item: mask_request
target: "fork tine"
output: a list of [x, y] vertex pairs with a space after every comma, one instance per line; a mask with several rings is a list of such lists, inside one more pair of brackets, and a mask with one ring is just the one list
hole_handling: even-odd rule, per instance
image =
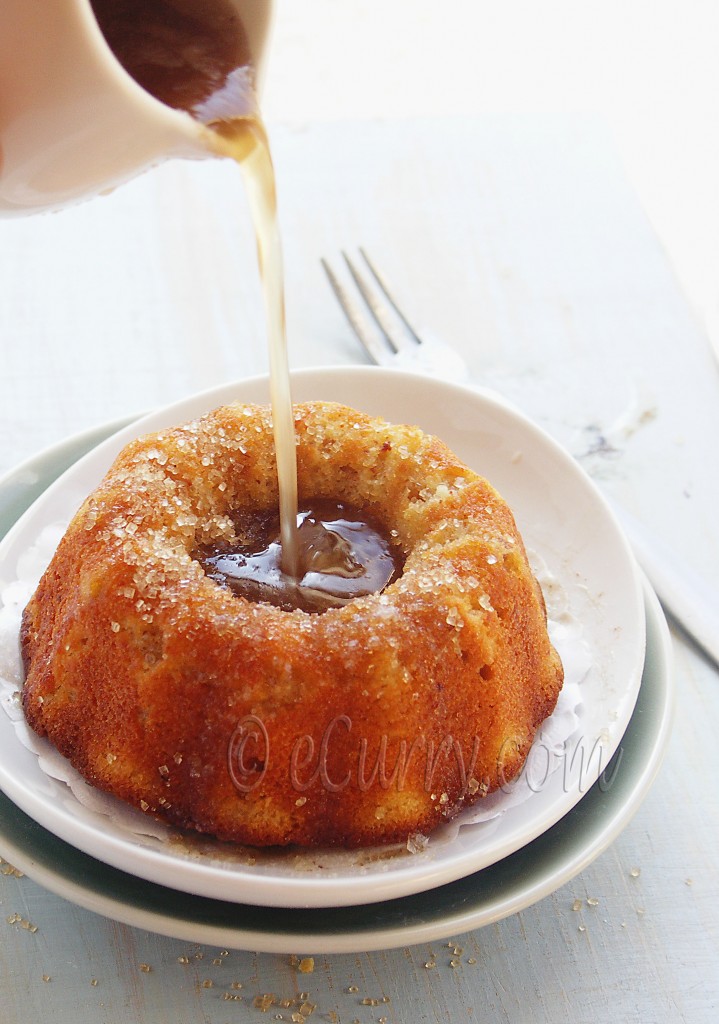
[[356, 285], [371, 314], [389, 346], [395, 354], [408, 345], [408, 340], [404, 335], [397, 332], [388, 315], [387, 309], [373, 292], [368, 284], [346, 253], [343, 250], [342, 255]]
[[359, 247], [359, 251], [363, 259], [378, 285], [413, 339], [418, 344], [422, 344], [422, 339], [397, 303], [388, 286], [387, 282], [362, 247]]
[[353, 301], [341, 284], [326, 260], [322, 258], [321, 263], [337, 299], [349, 323], [369, 358], [374, 363], [381, 365], [387, 361], [387, 353], [384, 347], [378, 340], [375, 334], [369, 327], [359, 308]]

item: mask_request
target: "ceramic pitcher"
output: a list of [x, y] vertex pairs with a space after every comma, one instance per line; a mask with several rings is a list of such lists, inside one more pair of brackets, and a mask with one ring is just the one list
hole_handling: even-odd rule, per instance
[[[124, 70], [108, 45], [94, 15], [91, 0], [2, 0], [0, 7], [0, 215], [24, 214], [56, 208], [110, 189], [151, 166], [171, 157], [203, 158], [217, 152], [217, 135], [184, 111], [170, 108], [150, 95]], [[238, 9], [258, 80], [262, 75], [271, 11], [271, 0], [229, 0]], [[180, 0], [187, 7], [195, 4], [201, 13], [204, 0]]]

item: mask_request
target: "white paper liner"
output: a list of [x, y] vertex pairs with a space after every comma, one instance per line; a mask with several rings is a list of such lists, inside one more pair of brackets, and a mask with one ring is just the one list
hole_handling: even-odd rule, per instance
[[[158, 840], [172, 854], [191, 856], [213, 854], [213, 840], [202, 837], [197, 846], [177, 844], [177, 831], [115, 798], [90, 786], [48, 740], [38, 737], [26, 724], [19, 699], [23, 678], [19, 641], [21, 616], [66, 529], [66, 524], [57, 523], [44, 527], [37, 540], [18, 560], [17, 578], [0, 591], [0, 703], [13, 724], [19, 742], [38, 757], [39, 767], [48, 777], [66, 785], [80, 807], [73, 808], [76, 814], [100, 826], [96, 816], [105, 816], [135, 843], [157, 847]], [[584, 638], [581, 623], [570, 613], [567, 593], [539, 558], [530, 552], [531, 565], [542, 587], [546, 601], [550, 636], [564, 666], [564, 685], [553, 714], [541, 725], [521, 776], [433, 831], [429, 841], [419, 835], [406, 846], [410, 853], [430, 854], [455, 841], [460, 831], [491, 828], [507, 810], [530, 799], [567, 760], [567, 752], [578, 735], [583, 702], [581, 685], [592, 665], [590, 647]], [[372, 861], [368, 851], [307, 852], [306, 857], [297, 859], [295, 867], [302, 872], [321, 863], [325, 869], [347, 865], [348, 857], [363, 866]], [[258, 863], [272, 862], [273, 853], [257, 850]], [[226, 860], [227, 844], [217, 844], [217, 854]], [[279, 856], [279, 862], [288, 867], [287, 856]]]

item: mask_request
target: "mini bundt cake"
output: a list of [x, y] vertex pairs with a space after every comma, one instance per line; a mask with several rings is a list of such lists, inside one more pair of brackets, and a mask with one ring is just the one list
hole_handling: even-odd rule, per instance
[[237, 404], [129, 444], [74, 517], [24, 613], [21, 638], [26, 675], [22, 698], [28, 724], [52, 743], [90, 783], [173, 825], [252, 845], [359, 846], [407, 840], [414, 833], [424, 834], [520, 772], [538, 726], [553, 710], [563, 680], [562, 665], [548, 638], [544, 603], [510, 510], [489, 483], [462, 464], [442, 442], [410, 426], [396, 426], [332, 403], [308, 403], [295, 408], [300, 506], [331, 501], [362, 512], [392, 547], [396, 570], [384, 588], [319, 612], [249, 600], [208, 569], [207, 552], [236, 548], [249, 521], [267, 521], [277, 507], [278, 495], [270, 412], [266, 407]]

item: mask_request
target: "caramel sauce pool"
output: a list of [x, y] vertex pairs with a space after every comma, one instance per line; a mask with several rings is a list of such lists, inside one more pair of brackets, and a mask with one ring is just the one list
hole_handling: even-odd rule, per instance
[[379, 528], [368, 521], [367, 516], [345, 504], [320, 499], [298, 513], [299, 565], [296, 578], [282, 572], [279, 525], [276, 514], [262, 521], [255, 516], [248, 522], [241, 516], [236, 524], [238, 533], [247, 537], [246, 543], [208, 547], [195, 554], [209, 577], [228, 587], [236, 594], [251, 600], [273, 604], [287, 610], [299, 608], [307, 612], [320, 612], [349, 603], [352, 599], [380, 591], [400, 573], [402, 561], [399, 552], [394, 550]]
[[268, 332], [271, 401], [279, 494], [279, 526], [267, 523], [255, 535], [254, 547], [200, 552], [198, 557], [209, 576], [242, 596], [282, 606], [318, 612], [383, 588], [400, 573], [400, 561], [383, 535], [357, 511], [325, 501], [299, 513], [294, 425], [286, 338], [282, 252], [278, 224], [274, 172], [268, 142], [258, 106], [250, 54], [237, 6], [228, 0], [91, 0], [94, 15], [112, 51], [126, 70], [146, 91], [168, 106], [186, 111], [215, 132], [219, 152], [234, 159], [241, 168], [255, 229]]

